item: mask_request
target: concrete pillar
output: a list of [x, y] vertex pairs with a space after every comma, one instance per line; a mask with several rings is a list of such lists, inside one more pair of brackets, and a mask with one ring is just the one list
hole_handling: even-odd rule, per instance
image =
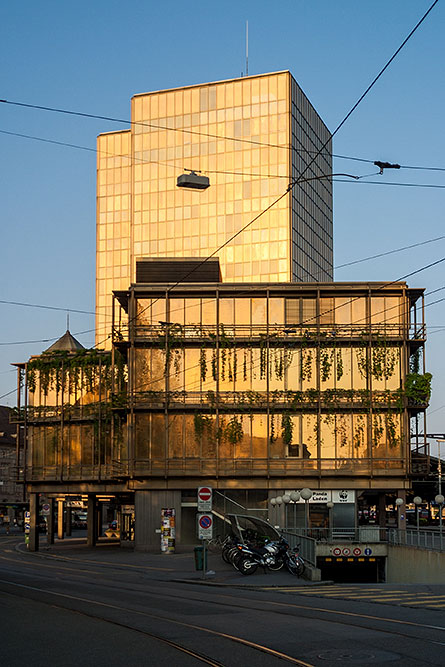
[[96, 508], [96, 534], [99, 538], [102, 534], [102, 526], [103, 514], [102, 510], [103, 506], [102, 503], [98, 502]]
[[55, 521], [54, 520], [55, 503], [53, 498], [49, 498], [47, 502], [50, 508], [49, 513], [47, 517], [47, 544], [50, 545], [54, 544]]
[[398, 506], [397, 521], [397, 526], [399, 530], [406, 530], [406, 490], [399, 490], [396, 495], [404, 501], [402, 505]]
[[96, 498], [94, 494], [88, 494], [87, 522], [87, 545], [90, 547], [95, 547], [97, 540], [97, 530], [96, 507]]
[[30, 525], [29, 542], [29, 550], [34, 552], [39, 550], [39, 493], [30, 493], [29, 496]]
[[71, 506], [70, 508], [66, 502], [65, 509], [66, 513], [65, 518], [65, 534], [67, 537], [71, 536], [72, 532], [72, 511]]
[[178, 546], [181, 541], [181, 491], [155, 490], [142, 490], [135, 492], [135, 549], [142, 551], [155, 551], [160, 552], [160, 534], [155, 531], [161, 528], [161, 508], [175, 508], [176, 512], [176, 545]]
[[58, 520], [57, 527], [57, 535], [58, 539], [63, 539], [64, 537], [64, 501], [62, 500], [58, 500], [57, 503]]
[[380, 492], [378, 498], [378, 522], [380, 527], [385, 528], [386, 526], [386, 496], [385, 492]]

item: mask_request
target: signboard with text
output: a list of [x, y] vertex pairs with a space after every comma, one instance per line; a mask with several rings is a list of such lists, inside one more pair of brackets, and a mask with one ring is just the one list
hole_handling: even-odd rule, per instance
[[198, 539], [205, 539], [207, 540], [212, 539], [213, 533], [213, 515], [205, 513], [207, 514], [198, 514], [197, 517], [198, 535]]
[[197, 497], [198, 501], [198, 512], [211, 512], [212, 508], [212, 497], [213, 495], [211, 487], [198, 487]]

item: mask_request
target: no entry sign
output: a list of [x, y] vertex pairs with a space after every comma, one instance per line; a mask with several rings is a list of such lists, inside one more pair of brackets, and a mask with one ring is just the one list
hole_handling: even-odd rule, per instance
[[198, 491], [197, 495], [198, 501], [198, 512], [210, 512], [212, 509], [212, 487], [198, 487]]
[[198, 539], [211, 539], [213, 532], [213, 519], [212, 515], [208, 514], [198, 514]]

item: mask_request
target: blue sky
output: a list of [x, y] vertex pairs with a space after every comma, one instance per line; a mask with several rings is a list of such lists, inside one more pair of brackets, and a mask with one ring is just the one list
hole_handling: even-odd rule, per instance
[[[239, 76], [245, 69], [245, 21], [249, 20], [249, 74], [289, 68], [332, 132], [427, 9], [433, 0], [377, 0], [370, 2], [351, 0], [298, 0], [210, 3], [201, 1], [160, 3], [147, 0], [76, 2], [25, 0], [4, 5], [0, 33], [2, 71], [0, 98], [128, 119], [131, 96], [136, 93]], [[0, 267], [0, 299], [93, 311], [95, 258], [95, 153], [53, 145], [0, 133], [2, 174], [0, 180], [3, 252]], [[411, 166], [445, 167], [444, 110], [444, 3], [439, 3], [334, 139], [335, 154], [388, 161]], [[404, 169], [373, 178], [376, 184], [336, 183], [334, 193], [335, 265], [445, 235], [443, 209], [445, 190], [378, 185], [384, 182], [445, 185], [445, 172]], [[0, 397], [16, 386], [9, 362], [22, 361], [48, 347], [50, 343], [4, 344], [59, 337], [66, 330], [66, 313], [0, 304]], [[97, 133], [127, 126], [0, 104], [0, 129], [94, 148]], [[445, 256], [445, 240], [337, 270], [336, 280], [393, 280]], [[445, 301], [425, 309], [431, 334], [427, 349], [427, 364], [434, 377], [429, 430], [445, 431], [445, 359], [442, 350], [445, 334]], [[409, 284], [433, 290], [445, 286], [445, 262], [408, 280]], [[337, 158], [334, 170], [360, 175], [374, 172], [372, 165]], [[69, 327], [74, 334], [95, 328], [93, 315], [71, 314]], [[93, 332], [77, 335], [85, 346], [93, 345]], [[426, 298], [427, 302], [445, 297], [445, 290]], [[2, 404], [14, 405], [13, 395], [0, 399]]]

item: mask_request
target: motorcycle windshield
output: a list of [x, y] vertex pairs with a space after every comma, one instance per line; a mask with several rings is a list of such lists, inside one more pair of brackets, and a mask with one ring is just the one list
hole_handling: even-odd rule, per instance
[[275, 528], [265, 521], [254, 516], [237, 514], [228, 514], [227, 517], [230, 521], [234, 533], [239, 540], [243, 542], [247, 539], [265, 542], [266, 541], [279, 539], [281, 535]]

